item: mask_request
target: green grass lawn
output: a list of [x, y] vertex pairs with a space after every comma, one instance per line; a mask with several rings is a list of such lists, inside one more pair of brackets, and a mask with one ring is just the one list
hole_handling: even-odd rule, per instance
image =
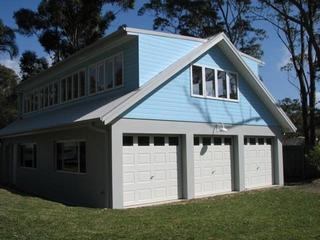
[[248, 192], [166, 205], [124, 210], [96, 209], [66, 206], [34, 197], [19, 195], [0, 188], [0, 239], [6, 240], [13, 239], [103, 239], [216, 239], [284, 239], [288, 240], [303, 239], [320, 239], [320, 194], [316, 191], [310, 191], [310, 184], [306, 190], [302, 187], [286, 187], [282, 188]]

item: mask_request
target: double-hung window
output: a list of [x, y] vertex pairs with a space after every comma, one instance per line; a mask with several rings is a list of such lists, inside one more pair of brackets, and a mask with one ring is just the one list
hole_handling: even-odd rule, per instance
[[86, 171], [86, 142], [81, 140], [82, 141], [65, 141], [57, 142], [56, 145], [56, 169], [62, 171], [78, 173], [85, 173]]
[[93, 65], [89, 67], [89, 93], [92, 94], [96, 93], [97, 79], [97, 74], [96, 65]]
[[19, 144], [18, 151], [20, 166], [23, 167], [32, 168], [36, 168], [37, 166], [37, 145], [33, 143], [26, 143], [22, 144]]
[[191, 69], [192, 69], [192, 95], [205, 97], [217, 99], [238, 100], [238, 81], [237, 74], [227, 71], [219, 70], [208, 67], [193, 65]]

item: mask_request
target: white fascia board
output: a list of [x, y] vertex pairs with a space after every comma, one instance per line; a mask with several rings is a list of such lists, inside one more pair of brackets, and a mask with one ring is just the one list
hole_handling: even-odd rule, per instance
[[170, 38], [180, 39], [193, 41], [202, 42], [207, 42], [207, 39], [200, 38], [189, 36], [187, 36], [176, 34], [164, 32], [155, 31], [151, 30], [141, 29], [135, 28], [125, 27], [125, 32], [126, 30], [128, 34], [136, 34], [134, 35], [141, 34], [152, 35], [165, 37]]
[[247, 65], [242, 58], [239, 52], [227, 37], [224, 38], [224, 39], [228, 46], [237, 57], [238, 59], [245, 68], [249, 74], [253, 81], [252, 82], [258, 86], [257, 90], [261, 90], [260, 91], [258, 95], [263, 98], [264, 101], [265, 99], [270, 111], [275, 110], [276, 117], [279, 122], [286, 126], [285, 128], [291, 132], [296, 132], [297, 128], [295, 126], [289, 118], [282, 109], [278, 106], [276, 101], [272, 95], [267, 89], [262, 82], [253, 72]]

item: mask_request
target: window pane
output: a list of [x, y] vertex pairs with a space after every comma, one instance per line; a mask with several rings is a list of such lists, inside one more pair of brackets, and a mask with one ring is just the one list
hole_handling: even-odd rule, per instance
[[38, 106], [39, 98], [38, 99], [39, 94], [38, 91], [35, 91], [33, 97], [34, 97], [33, 101], [34, 100], [33, 106], [34, 104], [34, 110], [38, 110]]
[[89, 93], [92, 94], [96, 92], [96, 68], [97, 67], [93, 66], [89, 68]]
[[49, 90], [48, 87], [46, 87], [44, 93], [44, 107], [47, 107], [48, 105]]
[[56, 82], [55, 84], [54, 82], [53, 88], [54, 102], [52, 103], [57, 104], [58, 104], [58, 98], [59, 94], [58, 89], [58, 82]]
[[139, 136], [138, 139], [138, 145], [141, 146], [149, 146], [149, 137], [147, 136]]
[[86, 144], [85, 142], [81, 142], [79, 143], [80, 149], [80, 171], [81, 173], [85, 173], [86, 171]]
[[248, 138], [245, 137], [244, 140], [244, 145], [247, 145], [248, 143]]
[[78, 76], [78, 73], [77, 73], [73, 75], [73, 98], [78, 98], [79, 92]]
[[260, 145], [264, 145], [264, 138], [258, 138], [258, 144]]
[[220, 137], [214, 137], [214, 145], [222, 145], [222, 138]]
[[203, 145], [211, 145], [211, 137], [203, 137], [202, 140]]
[[66, 100], [66, 79], [62, 79], [61, 82], [61, 102], [65, 102]]
[[114, 64], [115, 78], [115, 86], [121, 86], [123, 82], [123, 76], [122, 71], [123, 73], [122, 59], [122, 55], [117, 55], [114, 60]]
[[236, 74], [234, 74], [230, 73], [229, 76], [229, 82], [230, 90], [229, 88], [230, 95], [230, 99], [238, 99], [237, 86], [237, 81]]
[[34, 102], [33, 95], [34, 94], [30, 94], [29, 100], [30, 102], [30, 111], [33, 111], [34, 110], [33, 105], [33, 100]]
[[39, 100], [39, 104], [40, 106], [39, 107], [40, 109], [44, 107], [44, 90], [43, 87], [40, 91]]
[[231, 138], [224, 138], [224, 145], [231, 145], [232, 141]]
[[215, 97], [215, 82], [214, 77], [215, 79], [214, 70], [212, 69], [207, 68], [205, 69], [206, 85], [206, 92], [207, 96]]
[[268, 145], [272, 145], [272, 141], [271, 138], [267, 138], [266, 141], [267, 146]]
[[133, 146], [133, 136], [123, 136], [123, 146]]
[[192, 66], [192, 71], [193, 89], [193, 94], [198, 95], [203, 95], [202, 77], [202, 68], [198, 66]]
[[199, 145], [200, 143], [200, 138], [198, 137], [194, 137], [194, 145]]
[[63, 170], [74, 172], [78, 172], [78, 146], [76, 143], [72, 142], [68, 143], [63, 143]]
[[20, 154], [19, 153], [20, 159], [20, 165], [23, 167], [36, 167], [36, 165], [34, 161], [36, 156], [36, 149], [35, 144], [24, 144], [19, 146]]
[[97, 87], [97, 91], [101, 91], [104, 90], [104, 64], [102, 63], [103, 64], [99, 64], [98, 67], [98, 78]]
[[169, 145], [172, 146], [178, 146], [179, 144], [179, 138], [177, 137], [169, 137]]
[[51, 85], [53, 84], [49, 85], [49, 106], [53, 105], [53, 85]]
[[222, 71], [218, 71], [218, 97], [225, 98], [227, 98], [227, 90], [226, 77], [226, 73]]
[[156, 136], [155, 138], [154, 136], [154, 145], [157, 146], [164, 146], [165, 144], [165, 138], [160, 136]]
[[80, 71], [79, 74], [80, 81], [79, 84], [79, 96], [81, 97], [85, 95], [85, 71]]
[[72, 98], [72, 76], [69, 76], [67, 79], [67, 100], [71, 100]]
[[250, 145], [256, 145], [256, 138], [250, 138], [249, 141]]
[[113, 88], [113, 61], [111, 60], [107, 61], [106, 62], [106, 88], [108, 89]]

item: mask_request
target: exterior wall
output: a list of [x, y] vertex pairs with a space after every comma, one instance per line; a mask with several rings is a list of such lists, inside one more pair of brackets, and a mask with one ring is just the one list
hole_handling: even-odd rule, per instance
[[274, 184], [279, 185], [283, 185], [282, 155], [281, 146], [281, 130], [277, 128], [264, 126], [246, 126], [230, 125], [226, 126], [229, 130], [226, 132], [216, 132], [214, 126], [204, 123], [179, 122], [167, 121], [158, 121], [125, 119], [121, 119], [112, 126], [112, 138], [111, 142], [112, 162], [112, 208], [123, 208], [123, 196], [122, 151], [122, 137], [124, 133], [129, 134], [173, 134], [182, 136], [182, 171], [183, 175], [182, 180], [182, 190], [183, 198], [189, 199], [194, 198], [194, 170], [193, 147], [193, 139], [194, 135], [223, 135], [232, 136], [234, 140], [234, 190], [241, 191], [245, 189], [245, 183], [244, 179], [245, 175], [244, 168], [243, 141], [244, 136], [266, 136], [273, 137], [274, 141], [274, 173], [273, 171]]
[[201, 42], [197, 41], [178, 39], [160, 36], [151, 35], [143, 34], [139, 34], [139, 86], [141, 86], [153, 77], [162, 71], [167, 67], [188, 53], [193, 49], [201, 45]]
[[[239, 75], [239, 102], [232, 101], [200, 98], [191, 96], [191, 74], [190, 67], [184, 69], [170, 81], [133, 108], [124, 114], [124, 118], [139, 119], [168, 120], [176, 121], [199, 122], [206, 122], [210, 123], [217, 122], [221, 122], [229, 124], [244, 125], [248, 125], [273, 126], [278, 124], [259, 98], [250, 88], [241, 75]], [[215, 68], [219, 68], [231, 71], [237, 72], [235, 67], [231, 64], [218, 47], [215, 47], [206, 54], [198, 59], [195, 63]]]
[[[107, 192], [106, 173], [107, 151], [106, 132], [98, 132], [86, 127], [81, 127], [72, 129], [60, 131], [10, 138], [4, 140], [5, 144], [11, 143], [15, 144], [27, 142], [33, 142], [37, 144], [37, 168], [33, 169], [20, 167], [17, 159], [16, 178], [16, 187], [21, 190], [41, 196], [52, 200], [74, 205], [80, 205], [96, 207], [105, 207], [107, 203]], [[62, 140], [73, 140], [79, 139], [86, 140], [86, 162], [87, 172], [79, 174], [66, 172], [56, 171], [54, 145], [55, 141]], [[10, 159], [11, 163], [15, 159]]]
[[79, 60], [79, 63], [75, 66], [69, 67], [65, 67], [62, 71], [57, 69], [55, 73], [50, 75], [50, 77], [43, 79], [38, 79], [23, 86], [20, 91], [24, 92], [35, 88], [40, 87], [50, 82], [58, 80], [74, 72], [78, 71], [82, 69], [87, 69], [91, 65], [102, 60], [120, 52], [124, 53], [123, 54], [124, 68], [124, 83], [123, 87], [117, 88], [107, 91], [101, 92], [91, 96], [88, 95], [88, 73], [86, 72], [87, 76], [86, 87], [86, 96], [83, 98], [49, 107], [46, 108], [39, 111], [23, 114], [26, 116], [33, 116], [39, 114], [41, 114], [45, 112], [63, 108], [75, 104], [80, 104], [85, 101], [89, 101], [94, 100], [98, 98], [114, 98], [119, 97], [139, 87], [138, 76], [138, 42], [137, 38], [130, 38], [132, 39], [108, 50], [104, 50], [98, 54]]

